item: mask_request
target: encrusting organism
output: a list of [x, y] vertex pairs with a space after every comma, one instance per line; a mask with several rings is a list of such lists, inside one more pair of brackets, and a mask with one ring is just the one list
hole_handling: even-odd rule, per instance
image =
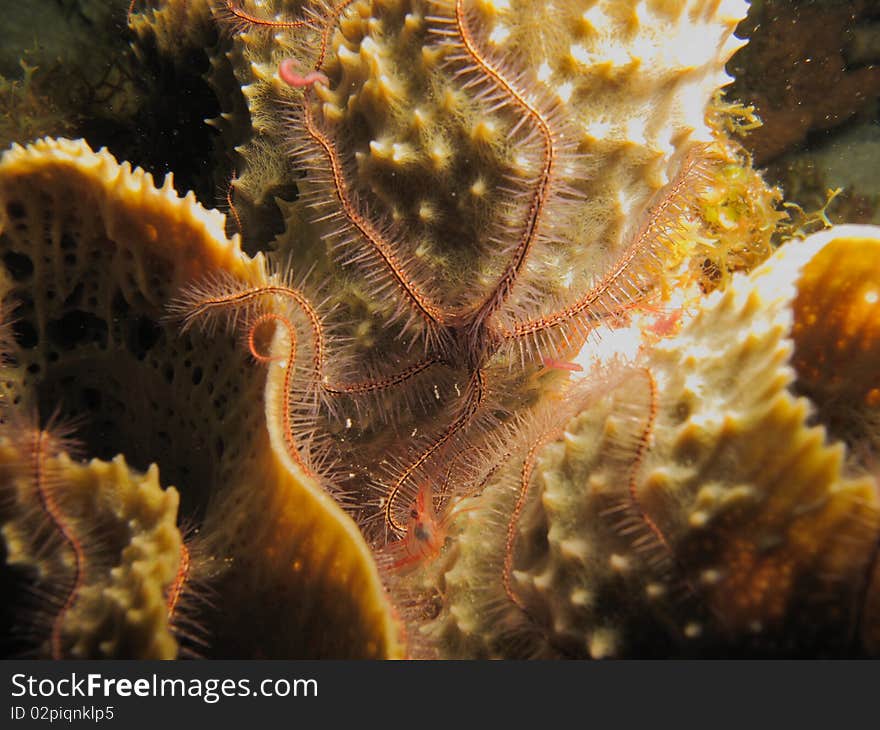
[[162, 490], [155, 467], [144, 474], [130, 468], [121, 456], [110, 462], [94, 460], [85, 465], [68, 456], [71, 444], [56, 424], [36, 427], [13, 423], [0, 430], [0, 480], [2, 484], [3, 536], [9, 565], [21, 569], [31, 581], [30, 597], [19, 601], [20, 620], [24, 628], [18, 635], [21, 655], [56, 658], [134, 657], [163, 659], [176, 658], [179, 646], [167, 623], [165, 590], [176, 570], [181, 539], [175, 524], [179, 497], [174, 489]]
[[[827, 256], [874, 245], [880, 236], [877, 227], [840, 227], [785, 245], [749, 276], [737, 275], [728, 288], [707, 298], [676, 334], [650, 347], [633, 363], [590, 373], [550, 412], [499, 447], [496, 457], [503, 465], [478, 495], [463, 502], [460, 517], [449, 526], [456, 547], [442, 562], [399, 580], [414, 611], [422, 594], [419, 648], [429, 654], [450, 657], [548, 657], [777, 655], [806, 656], [871, 653], [876, 650], [876, 546], [880, 537], [880, 503], [875, 468], [848, 460], [847, 447], [811, 421], [815, 406], [791, 391], [798, 388], [799, 330], [811, 328], [811, 347], [824, 339], [832, 348], [839, 335], [833, 321], [818, 323], [796, 301], [812, 288], [822, 266], [832, 276], [842, 274]], [[841, 367], [841, 379], [863, 370], [855, 359]], [[442, 586], [443, 600], [435, 618], [436, 591]], [[869, 290], [880, 282], [876, 265]], [[860, 302], [840, 306], [858, 312]]]

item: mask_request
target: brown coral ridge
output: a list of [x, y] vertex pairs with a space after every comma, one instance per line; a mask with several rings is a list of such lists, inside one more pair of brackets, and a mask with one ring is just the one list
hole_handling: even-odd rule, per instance
[[[119, 164], [105, 151], [94, 153], [82, 142], [46, 139], [27, 148], [13, 147], [0, 161], [0, 255], [4, 264], [4, 302], [14, 309], [12, 362], [4, 366], [2, 396], [8, 413], [60, 411], [81, 418], [78, 433], [87, 454], [108, 459], [120, 452], [140, 470], [158, 462], [164, 483], [174, 483], [182, 494], [179, 518], [198, 528], [198, 545], [177, 540], [162, 590], [163, 625], [188, 625], [211, 641], [200, 653], [211, 656], [313, 657], [388, 656], [397, 653], [395, 631], [375, 568], [355, 526], [321, 490], [293, 464], [265, 426], [265, 375], [235, 338], [184, 333], [168, 317], [169, 304], [177, 290], [221, 272], [260, 287], [268, 281], [262, 259], [251, 260], [223, 232], [223, 216], [201, 209], [192, 196], [177, 198], [170, 176], [159, 190], [145, 172]], [[77, 550], [60, 527], [65, 521], [58, 511], [52, 544], [88, 565], [88, 550]], [[191, 591], [200, 581], [208, 583], [210, 603], [193, 615]], [[65, 593], [75, 613], [85, 590]], [[124, 644], [118, 653], [129, 657], [137, 652]], [[79, 638], [61, 643], [61, 653]], [[131, 589], [123, 576], [120, 591]]]
[[[479, 478], [461, 454], [477, 450], [510, 413], [527, 409], [553, 378], [539, 377], [545, 357], [563, 358], [598, 325], [621, 321], [648, 298], [677, 252], [673, 234], [691, 216], [714, 162], [703, 117], [680, 107], [686, 89], [706, 102], [724, 78], [719, 58], [733, 52], [733, 20], [714, 6], [679, 4], [662, 17], [670, 25], [698, 15], [709, 26], [714, 43], [705, 55], [668, 70], [669, 93], [655, 131], [627, 138], [637, 113], [600, 73], [599, 77], [629, 126], [603, 137], [582, 96], [570, 111], [544, 76], [570, 74], [581, 58], [548, 58], [545, 71], [537, 58], [517, 59], [494, 40], [493, 32], [529, 27], [543, 17], [537, 4], [514, 16], [504, 9], [461, 2], [389, 2], [323, 5], [307, 32], [276, 36], [277, 46], [258, 52], [268, 41], [243, 37], [255, 80], [246, 90], [256, 122], [288, 136], [298, 168], [303, 169], [294, 256], [335, 278], [327, 311], [311, 316], [300, 302], [325, 298], [310, 287], [252, 291], [245, 287], [188, 296], [193, 315], [207, 315], [205, 307], [234, 309], [283, 296], [304, 323], [315, 374], [308, 392], [277, 404], [283, 419], [292, 407], [307, 438], [290, 438], [292, 460], [309, 464], [338, 459], [341, 469], [323, 472], [338, 493], [353, 493], [369, 533], [380, 540], [405, 534], [409, 510], [426, 482], [435, 485], [435, 501], [446, 502], [441, 483], [463, 492]], [[625, 33], [645, 33], [649, 44], [660, 45], [651, 27], [603, 5], [589, 21]], [[299, 88], [284, 92], [289, 113], [270, 123], [270, 94], [280, 95], [275, 71], [285, 52], [281, 77]], [[575, 30], [558, 20], [585, 50], [603, 44], [586, 18]], [[650, 86], [637, 65], [622, 77], [645, 97]], [[309, 414], [299, 405], [305, 398], [322, 405]], [[347, 453], [352, 442], [359, 447], [356, 465]], [[671, 138], [659, 140], [664, 120]], [[301, 78], [283, 69], [299, 67]]]

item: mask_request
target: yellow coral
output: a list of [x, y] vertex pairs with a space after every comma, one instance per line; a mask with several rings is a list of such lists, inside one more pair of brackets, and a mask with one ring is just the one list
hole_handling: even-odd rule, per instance
[[121, 455], [111, 462], [93, 460], [83, 465], [52, 449], [40, 449], [29, 442], [49, 442], [53, 435], [17, 429], [0, 440], [0, 490], [3, 496], [2, 523], [8, 563], [35, 571], [36, 586], [44, 595], [44, 603], [35, 609], [33, 633], [39, 635], [40, 653], [53, 657], [173, 659], [179, 649], [169, 625], [165, 596], [178, 570], [181, 536], [176, 526], [178, 495], [174, 489], [162, 491], [155, 466], [144, 475], [130, 469]]

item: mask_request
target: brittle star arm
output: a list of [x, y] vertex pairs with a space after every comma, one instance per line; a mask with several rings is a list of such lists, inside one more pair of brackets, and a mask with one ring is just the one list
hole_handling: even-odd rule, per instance
[[511, 579], [518, 525], [529, 491], [533, 469], [538, 452], [546, 443], [557, 436], [556, 431], [546, 435], [531, 446], [525, 458], [521, 471], [518, 497], [511, 514], [507, 527], [505, 543], [505, 555], [502, 573], [502, 582], [505, 593], [511, 602], [523, 611], [526, 611], [525, 604], [513, 589]]
[[[608, 319], [612, 319], [631, 309], [634, 302], [627, 303], [619, 300], [615, 292], [615, 283], [623, 277], [627, 269], [629, 256], [624, 256], [604, 278], [584, 295], [568, 306], [537, 318], [516, 323], [513, 327], [501, 328], [498, 333], [505, 341], [532, 336], [551, 329], [575, 323], [580, 319], [587, 325], [597, 325]], [[612, 304], [602, 300], [608, 298]]]
[[79, 538], [69, 525], [61, 508], [55, 499], [52, 488], [52, 480], [46, 473], [46, 463], [51, 438], [48, 430], [37, 430], [33, 432], [31, 478], [39, 499], [41, 506], [64, 541], [69, 547], [73, 558], [72, 562], [73, 578], [65, 596], [63, 604], [53, 620], [50, 641], [52, 659], [62, 659], [63, 644], [62, 631], [65, 618], [76, 601], [84, 580], [85, 554], [83, 546]]
[[466, 50], [476, 65], [487, 76], [506, 94], [538, 130], [543, 146], [542, 166], [530, 203], [524, 231], [503, 274], [488, 296], [476, 309], [475, 321], [483, 321], [492, 315], [508, 298], [524, 265], [537, 234], [539, 223], [548, 197], [557, 155], [553, 137], [548, 121], [538, 108], [527, 99], [525, 95], [506, 79], [499, 69], [480, 52], [466, 20], [463, 0], [456, 0], [455, 11], [456, 28]]
[[369, 380], [338, 384], [322, 383], [323, 390], [332, 395], [354, 395], [378, 391], [394, 387], [407, 381], [437, 364], [441, 364], [445, 361], [438, 356], [430, 356], [424, 359], [405, 367], [396, 373], [376, 380]]
[[329, 45], [329, 38], [340, 16], [355, 0], [344, 0], [335, 6], [324, 20], [319, 53], [313, 67], [314, 72], [321, 72], [326, 55], [326, 51]]
[[282, 21], [259, 17], [252, 14], [239, 7], [237, 3], [232, 0], [223, 0], [223, 4], [227, 12], [239, 21], [246, 24], [275, 29], [291, 29], [304, 27], [308, 22], [304, 20]]
[[312, 85], [316, 82], [328, 83], [322, 71], [331, 32], [341, 14], [354, 0], [345, 0], [334, 7], [324, 23], [319, 54], [311, 72], [297, 80], [295, 75], [285, 74], [282, 62], [282, 79], [293, 86], [308, 86], [304, 98], [304, 110], [303, 119], [306, 132], [322, 150], [328, 161], [338, 202], [350, 223], [370, 246], [408, 299], [423, 318], [432, 325], [443, 326], [448, 318], [441, 306], [431, 300], [406, 270], [390, 243], [386, 241], [380, 231], [353, 204], [337, 149], [329, 135], [316, 124], [309, 100]]
[[447, 317], [443, 309], [428, 297], [409, 274], [395, 251], [373, 224], [353, 204], [338, 152], [329, 135], [319, 128], [315, 122], [307, 91], [304, 116], [305, 129], [314, 142], [322, 149], [328, 161], [338, 202], [349, 221], [373, 250], [394, 279], [399, 288], [410, 301], [418, 312], [429, 324], [442, 326], [446, 321]]
[[442, 448], [460, 431], [467, 425], [481, 406], [485, 396], [484, 376], [482, 370], [476, 369], [469, 380], [465, 403], [460, 414], [443, 432], [440, 436], [425, 449], [421, 453], [399, 476], [389, 492], [385, 503], [384, 512], [386, 524], [393, 530], [399, 533], [405, 531], [406, 527], [396, 521], [393, 510], [394, 504], [402, 488], [418, 469], [428, 461], [436, 452]]
[[[277, 296], [292, 300], [306, 317], [311, 331], [314, 349], [312, 365], [315, 381], [323, 391], [331, 395], [353, 395], [391, 388], [410, 379], [436, 365], [445, 362], [438, 356], [430, 356], [407, 366], [395, 373], [376, 380], [368, 380], [349, 383], [330, 383], [324, 373], [326, 358], [326, 340], [320, 316], [306, 296], [293, 287], [278, 284], [254, 287], [230, 294], [206, 297], [190, 308], [186, 315], [186, 322], [190, 323], [208, 314], [211, 310], [250, 306], [263, 297]], [[292, 340], [296, 337], [292, 326], [282, 315], [270, 314], [272, 319], [285, 325]], [[252, 354], [257, 356], [252, 347]]]
[[621, 315], [630, 310], [645, 298], [662, 273], [666, 254], [676, 246], [669, 235], [695, 205], [701, 191], [709, 183], [712, 160], [709, 146], [698, 144], [685, 157], [675, 178], [659, 192], [656, 200], [646, 211], [641, 224], [632, 235], [629, 243], [601, 279], [572, 304], [534, 319], [520, 322], [499, 331], [501, 337], [508, 340], [536, 335], [541, 332], [566, 325], [594, 325]]

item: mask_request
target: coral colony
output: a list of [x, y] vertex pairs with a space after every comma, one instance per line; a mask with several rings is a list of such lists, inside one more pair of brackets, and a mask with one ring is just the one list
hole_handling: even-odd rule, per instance
[[880, 646], [880, 517], [876, 460], [880, 402], [879, 229], [846, 225], [803, 238], [782, 227], [777, 198], [727, 132], [746, 111], [719, 97], [746, 4], [737, 0], [359, 0], [301, 3], [290, 0], [165, 0], [131, 4], [128, 21], [139, 47], [172, 57], [194, 47], [211, 58], [208, 78], [227, 113], [212, 121], [234, 166], [226, 218], [127, 164], [80, 141], [47, 138], [8, 150], [0, 162], [0, 223], [4, 302], [0, 503], [8, 582], [16, 592], [19, 654], [53, 657], [471, 657], [838, 656], [875, 654]]

